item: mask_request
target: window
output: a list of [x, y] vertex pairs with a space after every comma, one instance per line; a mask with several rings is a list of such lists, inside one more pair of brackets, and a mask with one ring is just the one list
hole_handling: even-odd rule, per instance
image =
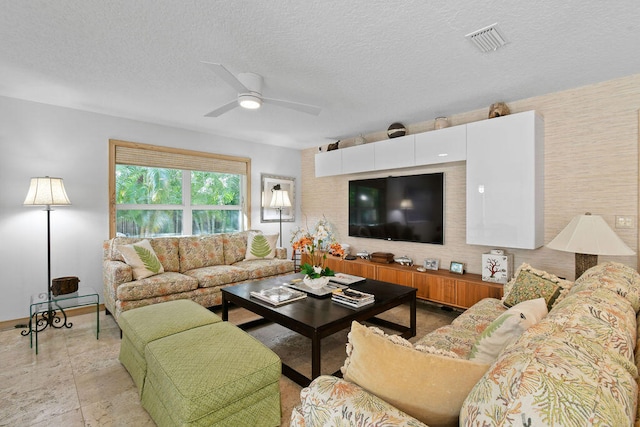
[[194, 235], [238, 231], [248, 229], [249, 193], [250, 159], [160, 147], [110, 140], [110, 215], [110, 236], [123, 235], [134, 237], [146, 237], [168, 235]]

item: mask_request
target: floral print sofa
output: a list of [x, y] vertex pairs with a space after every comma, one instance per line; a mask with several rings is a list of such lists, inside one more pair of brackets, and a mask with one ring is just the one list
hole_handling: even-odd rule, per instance
[[[638, 414], [638, 367], [640, 363], [640, 345], [637, 340], [640, 300], [640, 275], [633, 269], [618, 263], [607, 262], [588, 270], [574, 284], [567, 282], [556, 295], [548, 314], [505, 347], [467, 394], [460, 406], [458, 417], [445, 423], [417, 419], [351, 381], [331, 376], [320, 376], [301, 392], [301, 402], [292, 412], [292, 426], [348, 425], [367, 426], [390, 425], [422, 426], [428, 425], [493, 426], [619, 426], [640, 425]], [[469, 357], [477, 341], [490, 324], [507, 309], [502, 305], [510, 289], [505, 284], [505, 298], [482, 300], [462, 314], [449, 325], [432, 332], [418, 340], [408, 352], [427, 347], [452, 359]], [[434, 391], [417, 384], [407, 391], [407, 398], [430, 393], [448, 393], [447, 387]], [[447, 372], [452, 387], [456, 386], [455, 372]], [[347, 366], [351, 357], [351, 343], [347, 347]], [[385, 376], [381, 369], [374, 375]], [[389, 378], [389, 384], [397, 379]]]
[[163, 237], [147, 239], [161, 264], [163, 272], [135, 281], [131, 266], [126, 263], [120, 248], [124, 245], [131, 245], [144, 240], [139, 238], [118, 237], [105, 241], [103, 245], [103, 275], [105, 308], [117, 319], [122, 312], [135, 308], [177, 299], [190, 299], [206, 307], [221, 305], [221, 288], [227, 286], [250, 280], [293, 272], [294, 268], [293, 261], [286, 259], [286, 251], [275, 247], [275, 256], [256, 259], [248, 256], [247, 241], [251, 234], [262, 234], [258, 231], [251, 230], [235, 233], [194, 236]]

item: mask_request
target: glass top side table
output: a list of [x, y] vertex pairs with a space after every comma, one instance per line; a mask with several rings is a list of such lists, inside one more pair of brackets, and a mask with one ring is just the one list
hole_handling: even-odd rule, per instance
[[70, 328], [74, 325], [67, 320], [66, 309], [95, 305], [96, 309], [96, 339], [99, 339], [99, 295], [91, 287], [79, 285], [78, 290], [72, 293], [55, 296], [51, 293], [44, 292], [37, 294], [33, 294], [30, 299], [30, 318], [28, 328], [20, 333], [24, 336], [30, 335], [30, 347], [33, 348], [34, 336], [35, 334], [35, 351], [38, 355], [38, 333], [49, 327], [61, 329], [62, 327]]

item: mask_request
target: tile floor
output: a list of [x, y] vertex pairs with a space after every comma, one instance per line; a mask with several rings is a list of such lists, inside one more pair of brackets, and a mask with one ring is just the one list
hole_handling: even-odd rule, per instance
[[[20, 335], [20, 328], [0, 331], [0, 426], [151, 426], [155, 425], [140, 404], [137, 391], [129, 375], [119, 362], [120, 332], [113, 318], [100, 312], [100, 339], [96, 340], [95, 331], [96, 322], [95, 313], [69, 317], [74, 327], [45, 331], [39, 335], [39, 354], [29, 347], [29, 338]], [[301, 350], [309, 341], [277, 325], [269, 325], [251, 332], [290, 364], [303, 372], [309, 367], [310, 349]], [[433, 305], [418, 303], [418, 338], [435, 328], [449, 323], [459, 313], [444, 311]], [[323, 374], [338, 370], [344, 360], [344, 345], [347, 336], [346, 332], [336, 334], [323, 342]], [[282, 426], [288, 426], [291, 410], [298, 402], [300, 387], [283, 376], [280, 382], [282, 402]], [[390, 318], [406, 318], [405, 308], [398, 308], [388, 314]], [[240, 312], [232, 313], [229, 319], [234, 322], [244, 321], [248, 314]]]

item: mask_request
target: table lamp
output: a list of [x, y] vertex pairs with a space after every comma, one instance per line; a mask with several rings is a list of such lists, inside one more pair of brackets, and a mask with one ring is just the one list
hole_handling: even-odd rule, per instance
[[545, 246], [551, 249], [575, 253], [575, 279], [579, 278], [586, 270], [596, 265], [598, 255], [621, 256], [636, 254], [615, 233], [600, 215], [585, 214], [574, 217], [568, 225], [550, 242]]

